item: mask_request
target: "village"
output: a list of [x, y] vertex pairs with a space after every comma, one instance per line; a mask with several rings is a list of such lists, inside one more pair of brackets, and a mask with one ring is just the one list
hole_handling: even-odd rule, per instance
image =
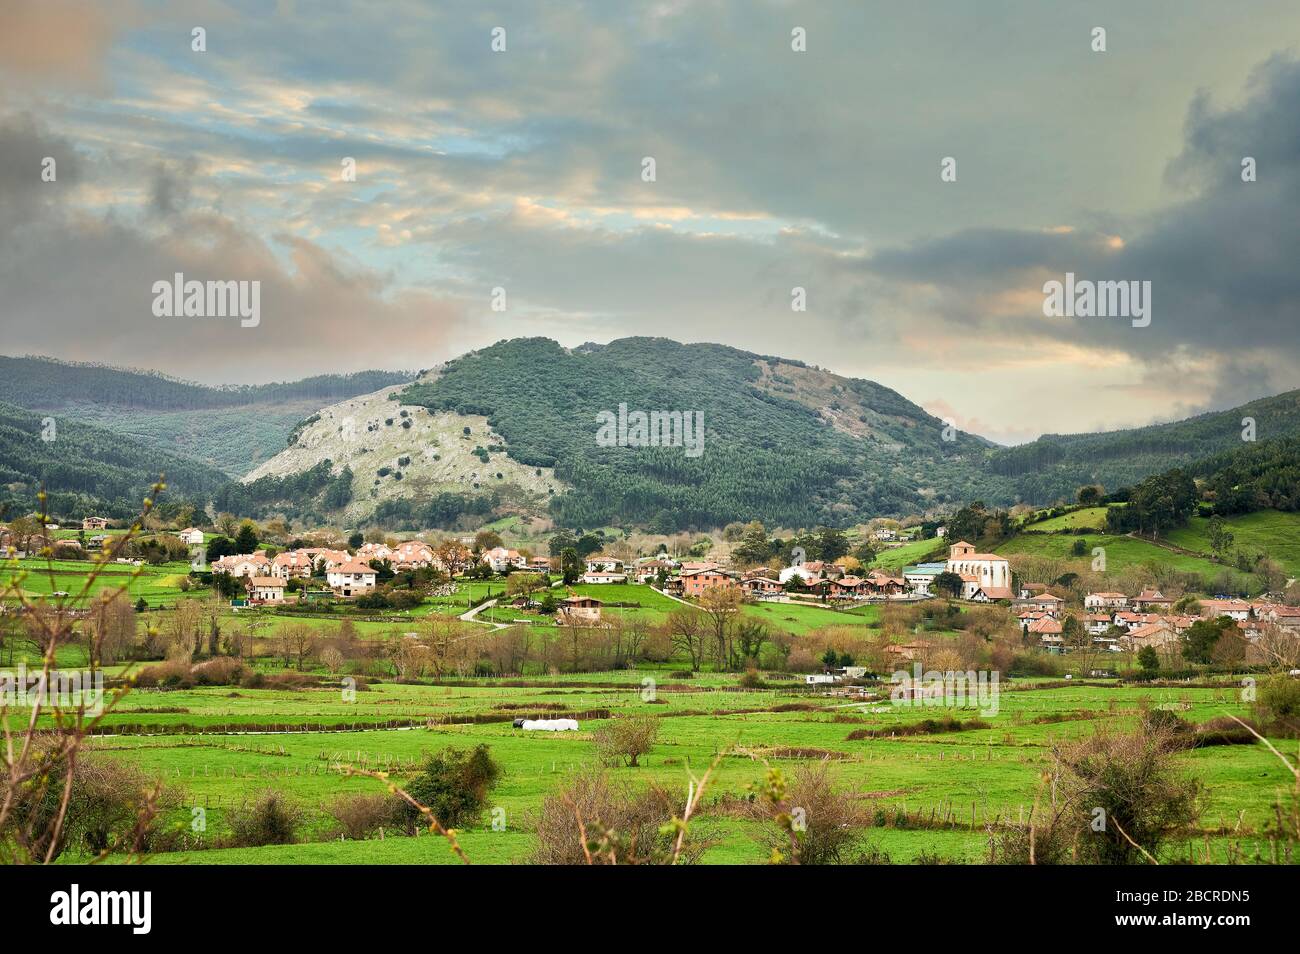
[[[1270, 635], [1300, 635], [1300, 608], [1267, 596], [1248, 600], [1187, 594], [1172, 599], [1153, 587], [1130, 593], [1102, 590], [1080, 594], [1066, 587], [1022, 579], [1006, 556], [982, 551], [964, 540], [946, 543], [941, 525], [931, 541], [947, 552], [946, 559], [906, 565], [897, 570], [864, 569], [850, 556], [831, 561], [801, 560], [782, 567], [680, 558], [661, 552], [629, 559], [594, 552], [579, 560], [573, 552], [546, 557], [471, 536], [362, 542], [354, 547], [304, 546], [289, 548], [261, 547], [246, 553], [225, 553], [208, 564], [205, 558], [213, 533], [191, 526], [173, 532], [191, 555], [191, 577], [214, 585], [236, 611], [339, 602], [383, 609], [386, 584], [399, 575], [432, 591], [455, 592], [457, 580], [500, 580], [500, 595], [486, 604], [513, 612], [511, 623], [598, 627], [610, 625], [603, 593], [641, 586], [685, 606], [728, 604], [826, 608], [842, 611], [947, 599], [959, 606], [1003, 607], [1020, 631], [1024, 645], [1051, 655], [1088, 654], [1088, 675], [1113, 674], [1118, 665], [1105, 662], [1106, 655], [1125, 654], [1131, 659], [1148, 649], [1176, 669], [1185, 636], [1200, 621], [1226, 621], [1242, 664], [1266, 660]], [[108, 519], [90, 515], [81, 520], [81, 537], [93, 551], [111, 541]], [[910, 662], [932, 644], [905, 640], [885, 646], [886, 659]], [[886, 526], [871, 533], [874, 546], [901, 547], [904, 534]], [[66, 558], [76, 540], [51, 540]], [[470, 610], [461, 620], [500, 626]], [[24, 545], [38, 551], [44, 538], [37, 534]], [[0, 527], [0, 544], [15, 542], [12, 534]], [[140, 559], [116, 558], [138, 567]], [[628, 605], [622, 595], [614, 605]]]

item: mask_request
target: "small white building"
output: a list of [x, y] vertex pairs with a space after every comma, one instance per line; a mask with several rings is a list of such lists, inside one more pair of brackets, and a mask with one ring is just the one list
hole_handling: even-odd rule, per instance
[[353, 597], [363, 595], [374, 590], [376, 585], [376, 573], [371, 567], [355, 560], [330, 568], [327, 573], [327, 582], [337, 595], [344, 597]]

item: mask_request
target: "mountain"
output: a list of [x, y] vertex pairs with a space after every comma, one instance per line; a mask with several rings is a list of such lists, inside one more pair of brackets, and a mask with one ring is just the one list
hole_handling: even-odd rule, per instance
[[1198, 415], [1181, 421], [1108, 432], [1067, 435], [1046, 434], [1034, 442], [990, 452], [988, 464], [989, 473], [1009, 480], [1017, 498], [1039, 504], [1072, 497], [1080, 486], [1098, 482], [1108, 489], [1131, 485], [1152, 474], [1177, 466], [1189, 465], [1218, 454], [1228, 453], [1247, 447], [1245, 418], [1253, 422], [1253, 440], [1263, 442], [1300, 434], [1300, 390], [1294, 390], [1228, 410]]
[[186, 382], [158, 373], [29, 357], [0, 357], [0, 401], [107, 429], [170, 453], [177, 453], [238, 478], [282, 449], [295, 424], [325, 404], [411, 379], [409, 374], [370, 370], [347, 375], [322, 375], [294, 382], [214, 388]]
[[[509, 340], [457, 358], [402, 392], [401, 402], [435, 411], [482, 416], [501, 438], [510, 458], [529, 466], [551, 469], [568, 490], [556, 495], [549, 510], [560, 523], [580, 526], [639, 525], [663, 532], [757, 518], [776, 526], [841, 524], [881, 514], [922, 511], [1008, 490], [1006, 480], [988, 478], [981, 463], [991, 444], [984, 439], [954, 430], [896, 392], [872, 382], [846, 378], [787, 359], [757, 355], [718, 344], [682, 344], [665, 339], [637, 337], [569, 350], [544, 338]], [[699, 413], [705, 430], [701, 454], [692, 457], [683, 447], [600, 446], [597, 437], [602, 413], [617, 414], [622, 405], [627, 411]]]
[[30, 512], [37, 508], [37, 492], [44, 486], [50, 494], [48, 510], [51, 514], [76, 516], [92, 513], [122, 518], [135, 516], [160, 474], [166, 477], [168, 502], [191, 500], [203, 502], [226, 481], [225, 475], [214, 469], [113, 432], [72, 419], [52, 418], [0, 401], [0, 506], [10, 515]]

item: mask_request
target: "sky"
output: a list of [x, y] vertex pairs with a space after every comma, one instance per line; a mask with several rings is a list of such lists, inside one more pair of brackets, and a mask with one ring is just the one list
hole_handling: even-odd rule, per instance
[[[1300, 5], [1291, 0], [1154, 0], [1117, 2], [780, 0], [292, 2], [2, 0], [0, 17], [0, 352], [142, 367], [205, 383], [251, 383], [373, 368], [418, 370], [507, 337], [548, 336], [567, 346], [640, 334], [718, 342], [881, 382], [961, 427], [1003, 443], [1176, 419], [1300, 386]], [[179, 272], [192, 281], [260, 281], [260, 322], [155, 315], [154, 284]], [[1044, 314], [1044, 285], [1069, 273], [1086, 280], [1150, 282], [1151, 322]], [[792, 310], [793, 288], [805, 289], [806, 311]]]

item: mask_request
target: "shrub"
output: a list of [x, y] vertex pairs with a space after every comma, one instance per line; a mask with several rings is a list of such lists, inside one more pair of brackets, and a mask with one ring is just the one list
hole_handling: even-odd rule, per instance
[[598, 757], [603, 765], [610, 766], [624, 764], [630, 767], [638, 767], [640, 756], [648, 754], [653, 748], [659, 728], [659, 719], [653, 716], [632, 716], [615, 719], [593, 732], [593, 740]]
[[[403, 787], [410, 796], [430, 810], [444, 828], [454, 828], [476, 821], [482, 814], [489, 793], [499, 779], [501, 771], [499, 764], [492, 759], [487, 745], [481, 743], [471, 750], [447, 748], [431, 756], [426, 763], [422, 773]], [[413, 833], [422, 816], [417, 809], [404, 802], [400, 817], [408, 832]]]
[[190, 662], [186, 659], [176, 658], [143, 668], [135, 677], [135, 683], [138, 687], [149, 688], [159, 687], [178, 688], [188, 688], [193, 685]]
[[1279, 673], [1272, 676], [1259, 687], [1255, 711], [1257, 718], [1269, 728], [1269, 734], [1291, 737], [1300, 736], [1300, 681]]
[[196, 685], [231, 685], [240, 683], [245, 671], [243, 665], [239, 660], [229, 657], [215, 657], [193, 667], [191, 675]]
[[[558, 865], [599, 864], [665, 864], [672, 859], [673, 834], [665, 830], [677, 812], [672, 799], [658, 787], [637, 790], [613, 784], [603, 771], [578, 775], [569, 785], [544, 799], [536, 830], [536, 846], [529, 860], [534, 864]], [[688, 840], [677, 863], [694, 863], [707, 845], [699, 840]]]
[[343, 836], [353, 840], [364, 840], [382, 828], [388, 826], [401, 827], [404, 802], [386, 793], [341, 795], [330, 803], [325, 811], [337, 821]]
[[1117, 735], [1103, 730], [1090, 737], [1063, 744], [1054, 750], [1051, 805], [1039, 809], [1033, 824], [1011, 825], [993, 832], [989, 850], [991, 863], [1020, 864], [1037, 863], [1141, 864], [1146, 861], [1143, 851], [1157, 857], [1162, 844], [1170, 837], [1190, 827], [1199, 815], [1199, 782], [1177, 773], [1172, 755], [1181, 743], [1170, 737], [1179, 731], [1147, 727], [1132, 735]]
[[738, 682], [739, 686], [743, 688], [759, 689], [766, 688], [766, 684], [757, 670], [751, 667], [741, 676]]
[[251, 805], [245, 805], [231, 811], [228, 815], [228, 821], [232, 831], [231, 843], [237, 847], [251, 847], [293, 843], [302, 818], [302, 813], [299, 807], [287, 801], [281, 793], [273, 790], [266, 790], [258, 795]]
[[761, 798], [749, 803], [749, 810], [756, 820], [776, 822], [776, 831], [768, 830], [763, 837], [773, 858], [804, 865], [838, 864], [847, 859], [847, 854], [859, 841], [868, 819], [862, 808], [849, 792], [835, 790], [834, 777], [827, 762], [821, 761], [795, 768], [788, 782], [780, 769], [769, 769], [765, 783], [760, 790]]

